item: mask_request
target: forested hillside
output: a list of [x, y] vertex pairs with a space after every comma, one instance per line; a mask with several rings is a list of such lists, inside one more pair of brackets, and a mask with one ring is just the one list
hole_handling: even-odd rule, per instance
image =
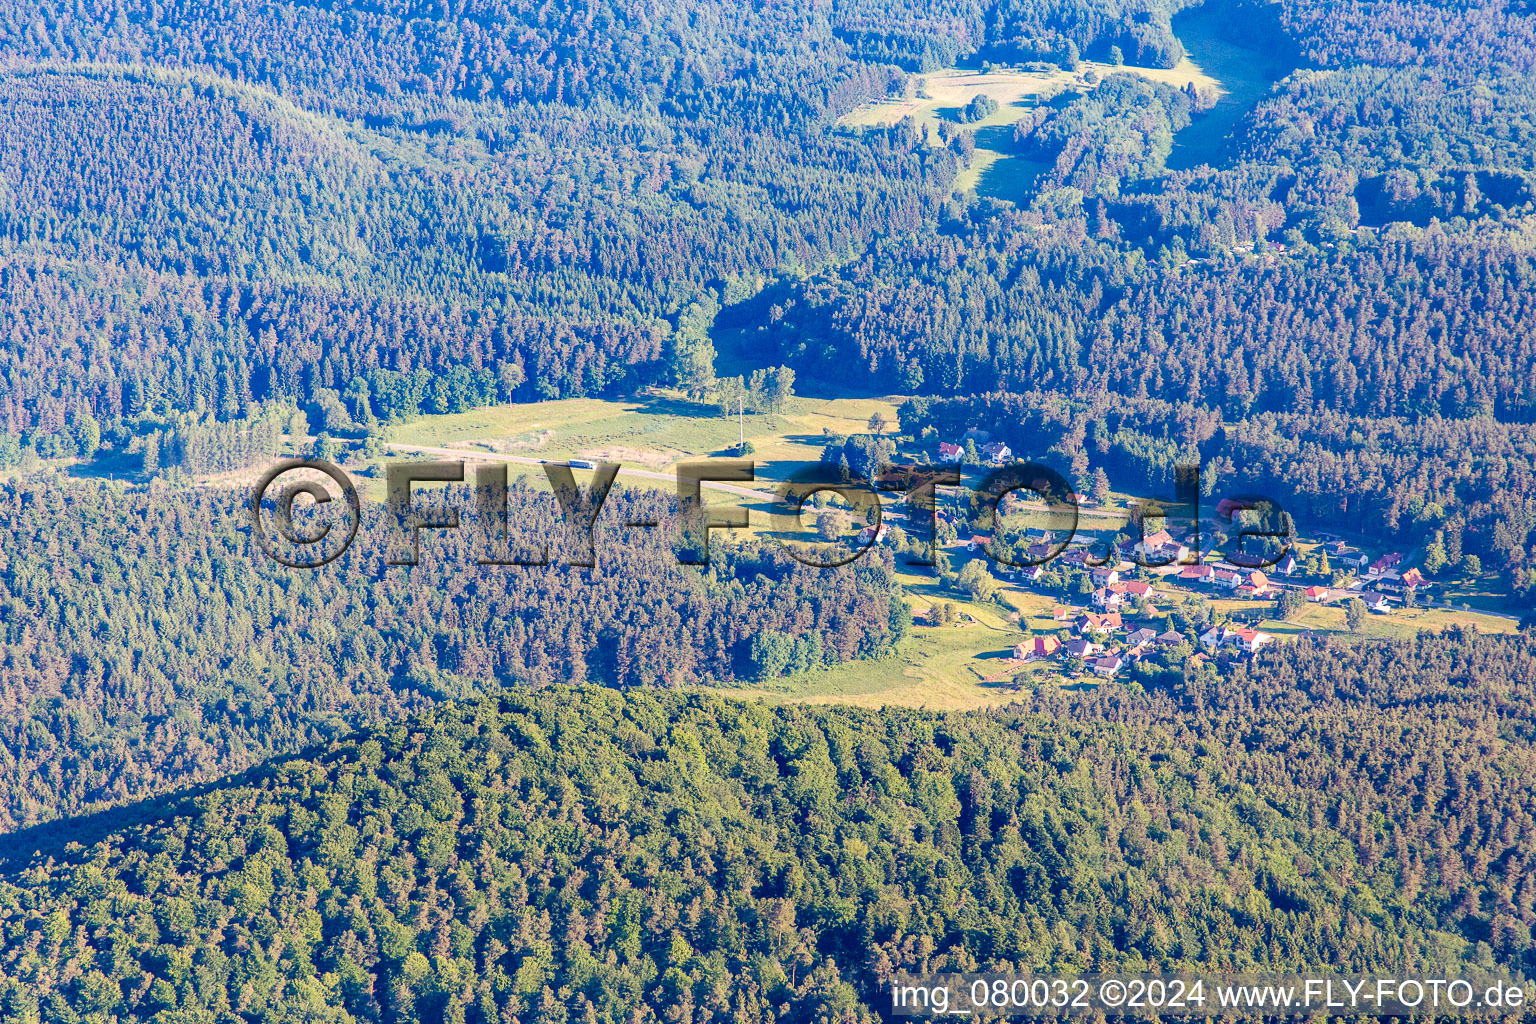
[[5, 1015], [11, 1020], [148, 1019], [155, 1013], [252, 1020], [648, 1021], [876, 1020], [892, 973], [1024, 966], [1044, 970], [1283, 969], [1325, 964], [1348, 973], [1392, 965], [1452, 971], [1470, 964], [1536, 971], [1536, 816], [1528, 780], [1536, 766], [1536, 640], [1465, 634], [1355, 649], [1301, 644], [1221, 678], [1206, 672], [1078, 696], [1043, 692], [1017, 709], [965, 716], [763, 707], [694, 696], [554, 688], [443, 707], [265, 767], [206, 792], [7, 840], [0, 912]]
[[[1285, 641], [1208, 654], [1058, 661], [1076, 685], [1008, 657], [1041, 621], [1069, 629], [1042, 588], [1005, 607], [980, 556], [930, 578], [896, 569], [893, 538], [849, 566], [811, 569], [765, 539], [716, 540], [708, 567], [678, 565], [667, 492], [627, 489], [607, 500], [591, 568], [562, 562], [554, 496], [517, 482], [507, 501], [513, 536], [557, 544], [550, 566], [487, 565], [472, 530], [423, 531], [420, 564], [388, 565], [384, 510], [365, 501], [357, 544], [323, 569], [295, 571], [271, 561], [251, 534], [245, 484], [278, 455], [319, 452], [374, 478], [383, 451], [458, 451], [522, 461], [693, 456], [817, 451], [854, 472], [999, 441], [1056, 466], [1103, 507], [1168, 489], [1175, 464], [1200, 461], [1207, 497], [1262, 490], [1311, 531], [1345, 530], [1395, 552], [1511, 630], [1536, 596], [1536, 9], [1526, 2], [1209, 0], [1201, 17], [1204, 69], [1185, 63], [1189, 0], [699, 0], [0, 0], [0, 1020], [25, 1022], [838, 1022], [878, 1020], [896, 971], [1489, 970], [1536, 975], [1536, 633], [1403, 635], [1413, 621], [1305, 603], [1300, 579], [1229, 599], [1141, 584], [1129, 612], [1170, 630], [1282, 617]], [[993, 710], [956, 714], [734, 702], [705, 691], [743, 684], [874, 702], [884, 691], [845, 684], [858, 671], [902, 677], [914, 705], [958, 677]], [[932, 627], [911, 629], [912, 595], [933, 602]], [[789, 385], [849, 403], [834, 415]], [[421, 500], [472, 504], [462, 487]]]
[[[434, 701], [500, 685], [593, 681], [621, 687], [727, 681], [755, 675], [751, 640], [772, 633], [794, 637], [807, 664], [836, 663], [886, 652], [906, 625], [886, 553], [838, 570], [808, 569], [777, 546], [736, 548], [716, 539], [708, 570], [678, 565], [671, 538], [671, 504], [650, 490], [612, 495], [597, 526], [595, 567], [572, 569], [554, 544], [549, 567], [478, 566], [483, 549], [470, 530], [423, 533], [419, 565], [385, 566], [393, 526], [377, 505], [366, 505], [356, 544], [320, 571], [294, 571], [266, 557], [252, 541], [245, 494], [212, 490], [171, 495], [54, 477], [0, 488], [0, 831], [242, 769], [263, 757], [317, 743], [358, 722], [399, 718]], [[517, 482], [509, 495], [511, 537], [519, 544], [562, 535], [555, 523], [554, 497]], [[642, 532], [617, 525], [645, 517], [662, 521], [660, 528]], [[530, 546], [500, 556], [535, 557]]]
[[[52, 5], [5, 4], [0, 18], [0, 146], [0, 272], [25, 281], [25, 294], [5, 293], [0, 316], [29, 325], [0, 345], [0, 426], [30, 448], [84, 411], [98, 418], [144, 416], [124, 398], [132, 378], [197, 380], [165, 390], [151, 410], [224, 414], [231, 399], [314, 401], [314, 392], [379, 366], [393, 370], [516, 362], [528, 368], [520, 399], [595, 393], [662, 380], [669, 374], [667, 339], [682, 310], [713, 288], [747, 294], [763, 276], [819, 264], [884, 232], [909, 230], [923, 221], [956, 162], [942, 149], [857, 145], [824, 130], [845, 109], [895, 87], [897, 69], [855, 61], [822, 19], [751, 4], [587, 11], [495, 2], [450, 14], [434, 5], [265, 4], [251, 0], [211, 8], [126, 4], [102, 18]], [[296, 305], [309, 311], [296, 321], [271, 312]]]

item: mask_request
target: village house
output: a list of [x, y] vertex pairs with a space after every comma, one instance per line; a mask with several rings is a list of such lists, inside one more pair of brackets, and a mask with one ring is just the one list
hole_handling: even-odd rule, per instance
[[1114, 610], [1119, 608], [1124, 600], [1123, 594], [1114, 588], [1101, 587], [1094, 591], [1092, 598], [1093, 605], [1102, 610]]
[[1274, 641], [1274, 637], [1261, 631], [1233, 625], [1213, 627], [1200, 636], [1200, 643], [1208, 650], [1213, 651], [1222, 646], [1234, 646], [1247, 653], [1253, 653]]
[[991, 539], [990, 535], [982, 534], [976, 534], [971, 537], [967, 544], [967, 550], [973, 552], [979, 551], [985, 548], [989, 544]]
[[1209, 583], [1214, 576], [1215, 571], [1213, 567], [1206, 565], [1195, 565], [1186, 567], [1181, 571], [1178, 578], [1183, 582], [1197, 584]]
[[1116, 569], [1105, 566], [1092, 569], [1090, 575], [1094, 583], [1099, 586], [1110, 586], [1120, 581], [1120, 574]]
[[1169, 565], [1187, 560], [1193, 551], [1186, 543], [1178, 541], [1172, 541], [1159, 547], [1153, 551], [1150, 560], [1163, 564]]
[[1068, 642], [1062, 646], [1061, 653], [1066, 656], [1085, 659], [1102, 650], [1102, 645], [1089, 640], [1080, 638]]
[[1304, 595], [1309, 602], [1316, 603], [1327, 603], [1332, 598], [1332, 592], [1330, 588], [1322, 586], [1312, 586], [1303, 591]]
[[1040, 565], [1032, 565], [1023, 569], [1016, 574], [1017, 578], [1028, 583], [1037, 583], [1045, 577], [1047, 571]]
[[1126, 639], [1127, 647], [1132, 650], [1137, 650], [1156, 640], [1157, 634], [1153, 629], [1142, 627], [1131, 633]]
[[1081, 635], [1090, 632], [1108, 632], [1123, 629], [1123, 621], [1120, 614], [1113, 612], [1103, 614], [1087, 613], [1079, 617], [1074, 624], [1075, 631]]
[[1082, 609], [1070, 606], [1054, 606], [1052, 613], [1052, 617], [1054, 621], [1062, 622], [1074, 619]]
[[859, 534], [859, 543], [863, 545], [876, 544], [883, 542], [889, 532], [889, 527], [883, 524], [878, 527], [867, 527]]
[[1127, 597], [1148, 598], [1153, 592], [1153, 584], [1141, 581], [1123, 581], [1110, 586], [1110, 589]]
[[1257, 630], [1249, 629], [1239, 629], [1232, 632], [1229, 641], [1235, 646], [1247, 653], [1254, 653], [1273, 642], [1275, 637]]
[[961, 446], [947, 442], [940, 442], [939, 447], [939, 457], [941, 462], [948, 462], [959, 461], [963, 456], [964, 450]]
[[1237, 588], [1237, 592], [1240, 596], [1249, 597], [1260, 597], [1266, 594], [1271, 587], [1268, 577], [1263, 572], [1255, 571], [1248, 574], [1241, 584]]
[[1106, 678], [1112, 677], [1124, 666], [1124, 660], [1117, 655], [1110, 654], [1099, 658], [1091, 662], [1092, 669], [1095, 674]]
[[1393, 552], [1385, 554], [1370, 564], [1367, 570], [1367, 574], [1373, 576], [1382, 576], [1402, 562], [1403, 556], [1399, 553]]
[[1025, 642], [1015, 646], [1013, 650], [1015, 659], [1028, 662], [1044, 659], [1055, 655], [1062, 645], [1060, 641], [1054, 636], [1036, 636]]
[[1380, 613], [1388, 612], [1391, 606], [1386, 594], [1371, 590], [1360, 591], [1359, 598], [1369, 611]]
[[1187, 558], [1191, 551], [1186, 544], [1176, 540], [1165, 530], [1160, 530], [1132, 544], [1129, 550], [1144, 562], [1154, 566], [1169, 565]]
[[982, 446], [980, 452], [985, 459], [993, 465], [1004, 465], [1012, 459], [1013, 454], [1009, 446], [1001, 442], [992, 442]]
[[1275, 570], [1278, 574], [1288, 576], [1293, 575], [1297, 568], [1297, 561], [1293, 553], [1287, 552], [1274, 567]]
[[1184, 642], [1186, 638], [1181, 634], [1171, 629], [1155, 636], [1154, 643], [1161, 647], [1172, 647]]
[[1234, 590], [1244, 582], [1240, 573], [1232, 570], [1216, 569], [1208, 582], [1214, 585], [1229, 590]]

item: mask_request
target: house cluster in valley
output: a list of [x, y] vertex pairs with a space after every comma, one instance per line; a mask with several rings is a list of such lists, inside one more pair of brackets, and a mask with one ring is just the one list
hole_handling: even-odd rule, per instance
[[[1410, 603], [1430, 585], [1418, 569], [1402, 569], [1403, 555], [1393, 552], [1372, 560], [1338, 541], [1324, 547], [1359, 572], [1337, 586], [1303, 583], [1318, 568], [1315, 555], [1304, 568], [1290, 550], [1265, 570], [1219, 561], [1202, 563], [1192, 549], [1198, 540], [1192, 535], [1179, 539], [1161, 529], [1134, 543], [1126, 542], [1121, 555], [1136, 555], [1152, 569], [1126, 559], [1094, 558], [1087, 546], [1068, 548], [1057, 561], [1086, 574], [1093, 587], [1087, 607], [1057, 606], [1052, 618], [1070, 631], [1068, 635], [1044, 634], [1028, 636], [1012, 648], [1013, 659], [1022, 664], [1052, 659], [1106, 679], [1114, 676], [1137, 658], [1186, 643], [1208, 654], [1253, 655], [1276, 641], [1276, 637], [1250, 624], [1231, 622], [1212, 625], [1197, 636], [1147, 624], [1162, 617], [1154, 602], [1175, 599], [1179, 590], [1187, 589], [1229, 599], [1273, 600], [1289, 589], [1318, 605], [1358, 598], [1371, 613], [1388, 613], [1396, 602]], [[1060, 568], [1046, 563], [1003, 571], [1002, 576], [1017, 583], [1041, 585]], [[1028, 555], [1037, 559], [1051, 551], [1045, 531], [1028, 530]], [[991, 538], [980, 533], [966, 543], [969, 551], [984, 550]], [[1133, 572], [1153, 579], [1129, 578]]]

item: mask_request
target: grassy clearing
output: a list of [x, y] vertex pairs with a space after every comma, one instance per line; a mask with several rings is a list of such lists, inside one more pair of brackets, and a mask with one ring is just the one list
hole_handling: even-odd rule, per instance
[[[575, 457], [618, 462], [628, 469], [650, 473], [649, 477], [620, 472], [619, 482], [622, 486], [674, 489], [673, 469], [680, 463], [708, 457], [736, 457], [738, 417], [724, 417], [714, 405], [690, 401], [675, 391], [658, 391], [635, 400], [573, 399], [539, 403], [499, 405], [458, 414], [425, 416], [390, 428], [391, 443], [462, 450], [466, 459], [495, 454], [542, 460], [562, 460]], [[794, 398], [784, 414], [746, 414], [740, 429], [754, 448], [757, 478], [751, 488], [768, 495], [775, 484], [802, 465], [818, 463], [828, 434], [866, 433], [871, 417], [878, 413], [894, 426], [901, 398], [868, 397], [820, 399]], [[710, 503], [752, 508], [752, 534], [768, 530], [768, 502], [712, 491]], [[512, 465], [510, 475], [526, 474], [542, 485], [543, 477], [537, 467]], [[372, 480], [366, 486], [370, 496], [382, 496], [382, 485]]]
[[[1091, 89], [1085, 79], [1090, 71], [1101, 77], [1115, 73], [1127, 73], [1180, 87], [1190, 83], [1214, 89], [1225, 98], [1228, 94], [1221, 83], [1187, 58], [1171, 69], [1163, 69], [1084, 62], [1078, 71], [1033, 72], [1001, 69], [985, 72], [952, 68], [909, 79], [906, 95], [868, 104], [846, 115], [839, 123], [844, 129], [891, 126], [910, 116], [921, 128], [927, 126], [931, 145], [942, 145], [938, 131], [940, 122], [959, 123], [961, 111], [977, 96], [987, 96], [998, 102], [1000, 108], [986, 119], [962, 126], [975, 132], [977, 147], [971, 163], [955, 179], [953, 190], [1023, 203], [1046, 165], [1012, 155], [1012, 126], [1033, 108]], [[1218, 135], [1224, 137], [1231, 125], [1224, 125]]]
[[1239, 121], [1281, 79], [1292, 71], [1290, 64], [1275, 53], [1234, 43], [1219, 31], [1220, 14], [1213, 10], [1201, 9], [1179, 18], [1175, 28], [1189, 55], [1180, 65], [1198, 70], [1218, 86], [1217, 103], [1177, 136], [1167, 164], [1170, 170], [1188, 169], [1203, 163], [1216, 165], [1223, 158], [1229, 137]]
[[[660, 391], [638, 400], [572, 399], [540, 403], [500, 405], [459, 414], [425, 416], [390, 429], [389, 440], [405, 444], [461, 448], [470, 454], [475, 452], [511, 454], [541, 459], [606, 456], [627, 464], [663, 471], [691, 458], [734, 455], [738, 436], [737, 416], [723, 417], [713, 405], [692, 402], [675, 392]], [[870, 417], [878, 412], [894, 425], [900, 398], [795, 398], [785, 414], [746, 414], [740, 430], [756, 449], [753, 457], [768, 474], [786, 472], [786, 464], [819, 461], [825, 431], [843, 434], [866, 431]]]

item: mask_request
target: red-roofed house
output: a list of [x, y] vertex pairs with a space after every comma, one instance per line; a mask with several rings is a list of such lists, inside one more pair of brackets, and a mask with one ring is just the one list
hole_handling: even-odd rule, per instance
[[1371, 575], [1382, 575], [1402, 562], [1403, 556], [1399, 553], [1394, 552], [1385, 554], [1369, 565], [1367, 572]]
[[1027, 641], [1014, 647], [1014, 658], [1028, 662], [1050, 657], [1057, 653], [1061, 646], [1061, 642], [1054, 636], [1036, 636]]
[[959, 460], [963, 455], [964, 449], [958, 445], [945, 442], [940, 442], [939, 447], [939, 455], [941, 460], [945, 462]]
[[1242, 650], [1248, 653], [1253, 653], [1274, 641], [1274, 637], [1261, 631], [1249, 629], [1237, 629], [1230, 641]]
[[1105, 632], [1123, 629], [1123, 620], [1119, 613], [1111, 612], [1102, 615], [1090, 613], [1081, 616], [1076, 620], [1075, 629], [1080, 634], [1091, 632]]
[[1237, 589], [1239, 594], [1243, 596], [1256, 597], [1264, 595], [1270, 588], [1270, 583], [1267, 576], [1263, 572], [1255, 571], [1248, 574], [1245, 580]]

